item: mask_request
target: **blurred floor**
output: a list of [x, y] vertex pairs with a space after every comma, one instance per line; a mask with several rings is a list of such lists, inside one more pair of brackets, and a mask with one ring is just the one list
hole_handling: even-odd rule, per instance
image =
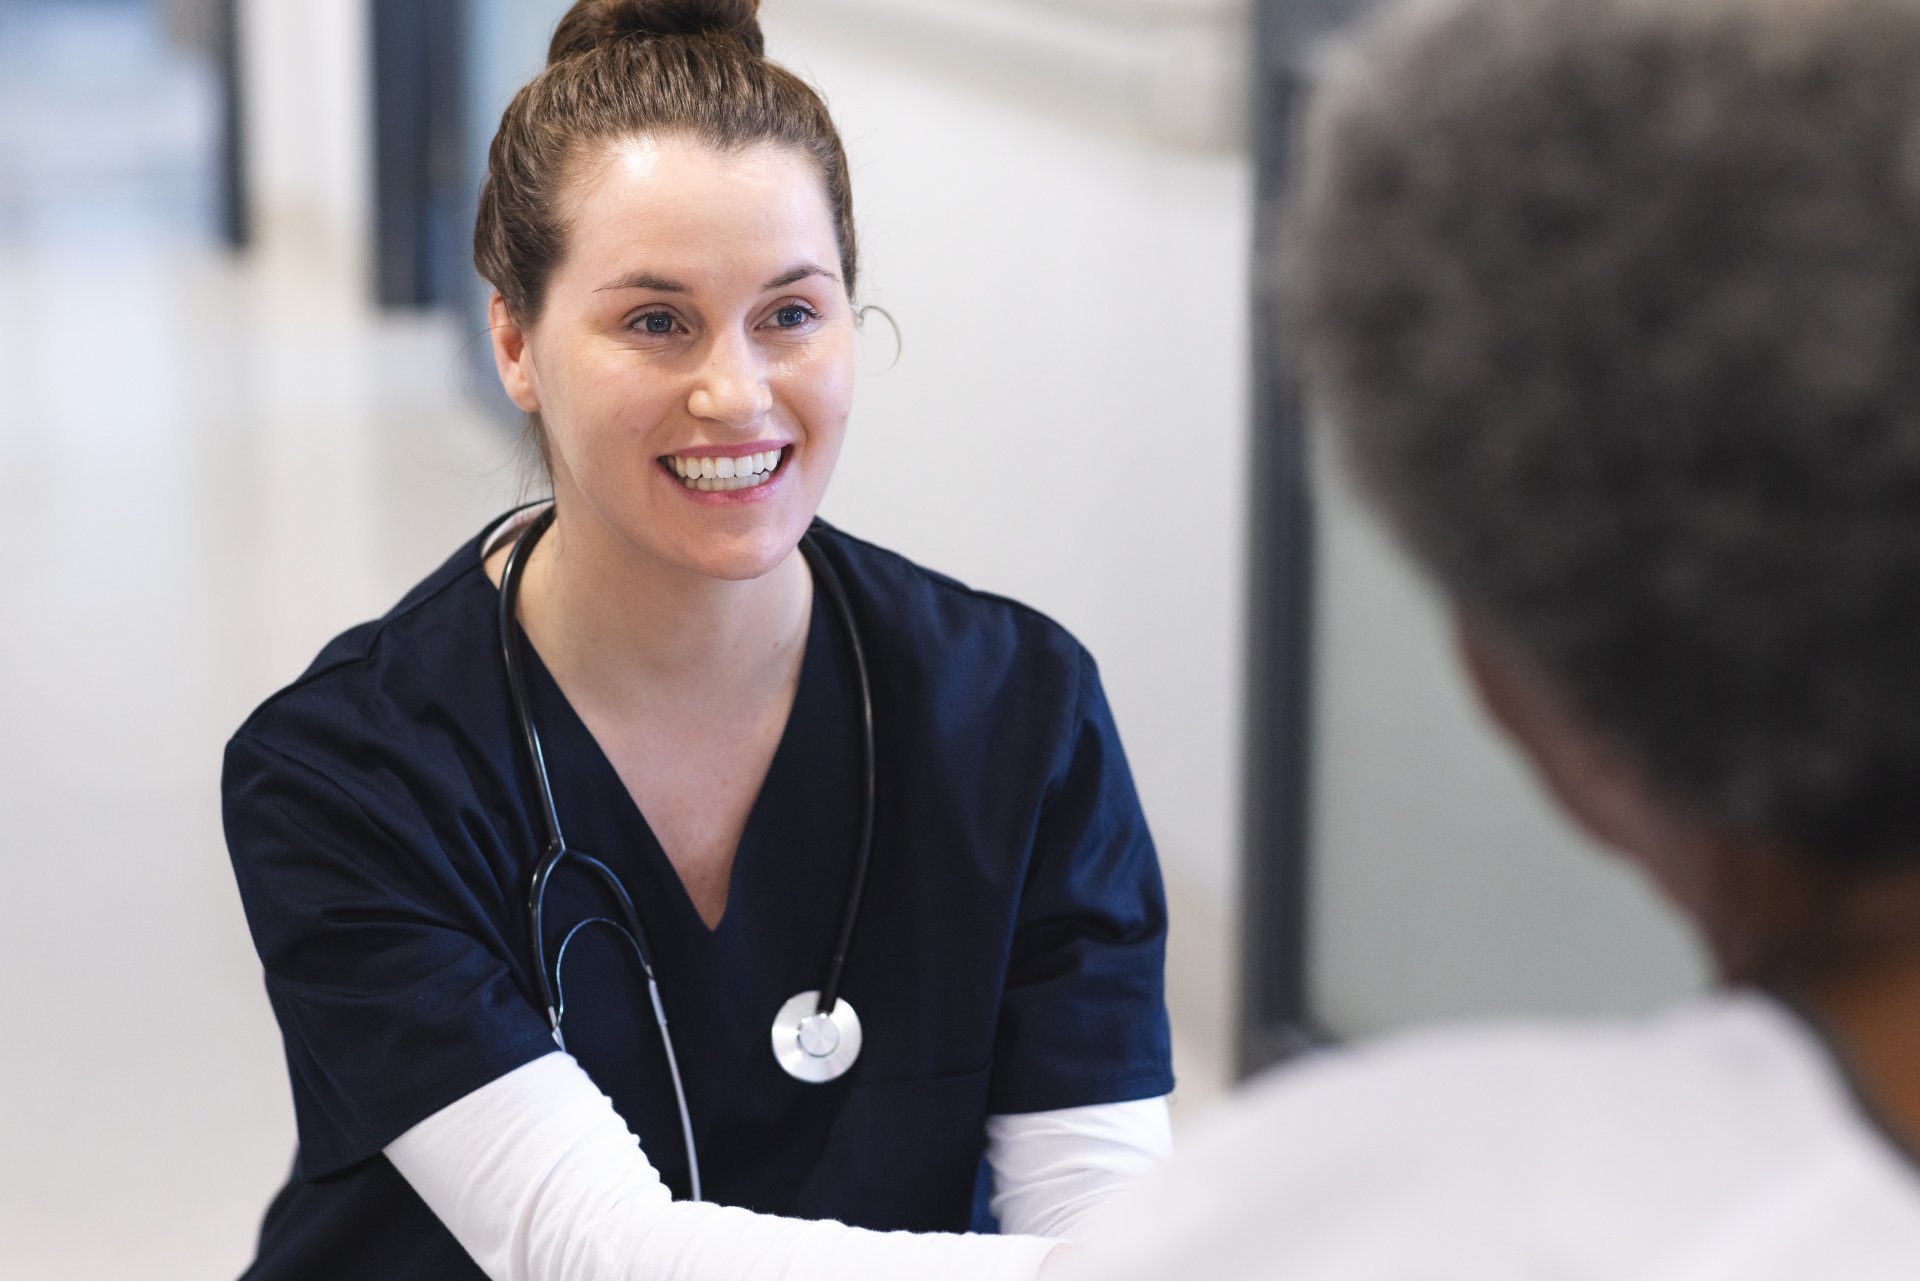
[[328, 635], [387, 606], [517, 488], [512, 442], [468, 407], [460, 391], [461, 346], [484, 339], [435, 321], [380, 320], [362, 310], [351, 274], [298, 247], [242, 265], [211, 240], [213, 86], [206, 69], [166, 48], [149, 8], [133, 0], [0, 0], [0, 545], [9, 549], [8, 604], [0, 621], [0, 967], [9, 977], [0, 1072], [0, 1273], [31, 1278], [221, 1278], [245, 1266], [258, 1216], [292, 1156], [292, 1126], [278, 1046], [226, 866], [216, 796], [222, 742], [256, 701], [298, 672]]

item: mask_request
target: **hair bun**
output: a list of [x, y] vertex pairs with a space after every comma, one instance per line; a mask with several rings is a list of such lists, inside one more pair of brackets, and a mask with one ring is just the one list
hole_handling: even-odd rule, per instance
[[627, 39], [684, 36], [729, 36], [742, 42], [754, 55], [764, 55], [764, 41], [757, 17], [758, 0], [578, 0], [556, 26], [549, 51], [549, 63]]

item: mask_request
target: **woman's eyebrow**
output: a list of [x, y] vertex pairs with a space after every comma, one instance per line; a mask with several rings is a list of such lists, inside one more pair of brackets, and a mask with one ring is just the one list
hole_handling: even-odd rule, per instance
[[[683, 294], [692, 292], [687, 284], [644, 270], [630, 273], [598, 287], [595, 292], [602, 292], [635, 289], [666, 293]], [[807, 278], [817, 276], [839, 281], [838, 275], [816, 264], [802, 263], [763, 284], [763, 290], [772, 290], [786, 287]]]
[[769, 281], [763, 286], [763, 290], [772, 290], [786, 287], [809, 277], [820, 276], [836, 281], [840, 279], [836, 274], [815, 264], [803, 263]]
[[689, 288], [683, 283], [642, 270], [630, 273], [597, 288], [595, 292], [634, 289], [649, 290], [657, 292], [682, 294], [690, 292]]

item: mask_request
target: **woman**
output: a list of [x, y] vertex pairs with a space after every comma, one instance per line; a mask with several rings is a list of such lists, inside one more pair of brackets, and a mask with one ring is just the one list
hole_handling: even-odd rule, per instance
[[577, 3], [556, 30], [548, 68], [512, 101], [494, 142], [475, 240], [502, 384], [529, 417], [555, 498], [496, 522], [381, 619], [346, 633], [235, 735], [224, 780], [229, 847], [287, 1048], [300, 1134], [299, 1166], [267, 1217], [254, 1277], [1034, 1276], [1051, 1241], [968, 1235], [984, 1153], [1004, 1229], [1055, 1237], [1163, 1150], [1170, 1064], [1160, 984], [1165, 916], [1153, 852], [1091, 660], [1059, 627], [1017, 604], [977, 593], [815, 522], [850, 410], [856, 256], [845, 155], [824, 106], [800, 81], [765, 60], [752, 2]]

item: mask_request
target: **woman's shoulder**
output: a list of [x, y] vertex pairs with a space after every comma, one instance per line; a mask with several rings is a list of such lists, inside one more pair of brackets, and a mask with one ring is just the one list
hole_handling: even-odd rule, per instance
[[1528, 1123], [1508, 1130], [1529, 1143], [1554, 1126], [1600, 1125], [1618, 1131], [1636, 1113], [1709, 1115], [1717, 1109], [1739, 1108], [1779, 1115], [1781, 1097], [1819, 1097], [1832, 1091], [1831, 1072], [1803, 1024], [1779, 1003], [1758, 993], [1740, 990], [1695, 995], [1652, 1015], [1604, 1017], [1517, 1017], [1462, 1020], [1389, 1032], [1348, 1047], [1317, 1052], [1268, 1073], [1243, 1096], [1281, 1116], [1307, 1101], [1312, 1111], [1344, 1099], [1357, 1112], [1376, 1113], [1388, 1105], [1404, 1111], [1398, 1129], [1420, 1116], [1433, 1126], [1479, 1128], [1495, 1117], [1526, 1115]]
[[958, 579], [820, 521], [814, 525], [813, 535], [842, 576], [862, 625], [914, 648], [940, 655], [948, 664], [971, 656], [984, 661], [1039, 663], [1076, 669], [1087, 657], [1084, 648], [1065, 627], [1038, 609], [1010, 597], [972, 587]]
[[[1911, 1238], [1920, 1218], [1909, 1177], [1881, 1154], [1804, 1028], [1786, 1010], [1753, 993], [1699, 997], [1652, 1018], [1485, 1022], [1393, 1034], [1357, 1048], [1325, 1052], [1268, 1074], [1187, 1131], [1172, 1166], [1113, 1212], [1114, 1245], [1134, 1261], [1107, 1276], [1161, 1276], [1175, 1259], [1196, 1275], [1231, 1278], [1273, 1275], [1280, 1262], [1363, 1258], [1415, 1266], [1415, 1256], [1463, 1261], [1430, 1275], [1497, 1275], [1627, 1276], [1668, 1274], [1675, 1259], [1695, 1259], [1715, 1232], [1761, 1231], [1767, 1207], [1834, 1208], [1833, 1190], [1884, 1197], [1893, 1212], [1878, 1226]], [[1156, 1212], [1137, 1213], [1150, 1197]]]
[[458, 707], [477, 693], [493, 670], [481, 663], [496, 643], [491, 614], [493, 589], [483, 570], [479, 551], [487, 534], [483, 531], [411, 588], [385, 614], [349, 628], [328, 641], [300, 675], [262, 701], [235, 732], [234, 742], [251, 741], [296, 758], [315, 742], [344, 746], [363, 740], [391, 741], [436, 718], [422, 714], [430, 708]]
[[822, 523], [815, 526], [815, 539], [843, 580], [876, 684], [885, 691], [886, 703], [950, 746], [946, 764], [952, 768], [962, 744], [973, 744], [996, 771], [1008, 769], [1009, 753], [1032, 752], [1034, 775], [1052, 779], [1065, 769], [1085, 725], [1110, 726], [1110, 715], [1094, 660], [1066, 628], [1030, 605], [975, 587]]
[[[1829, 1064], [1795, 1017], [1766, 997], [1751, 993], [1716, 993], [1692, 998], [1650, 1017], [1478, 1019], [1390, 1033], [1353, 1047], [1320, 1052], [1267, 1073], [1192, 1135], [1182, 1152], [1204, 1152], [1203, 1164], [1254, 1162], [1267, 1182], [1294, 1177], [1309, 1183], [1334, 1165], [1362, 1165], [1413, 1182], [1502, 1175], [1534, 1197], [1631, 1199], [1633, 1188], [1663, 1178], [1671, 1191], [1687, 1180], [1709, 1188], [1752, 1173], [1802, 1167], [1864, 1134]], [[1475, 1176], [1458, 1156], [1469, 1148], [1476, 1153]], [[1282, 1133], [1290, 1140], [1265, 1153], [1260, 1147]]]

